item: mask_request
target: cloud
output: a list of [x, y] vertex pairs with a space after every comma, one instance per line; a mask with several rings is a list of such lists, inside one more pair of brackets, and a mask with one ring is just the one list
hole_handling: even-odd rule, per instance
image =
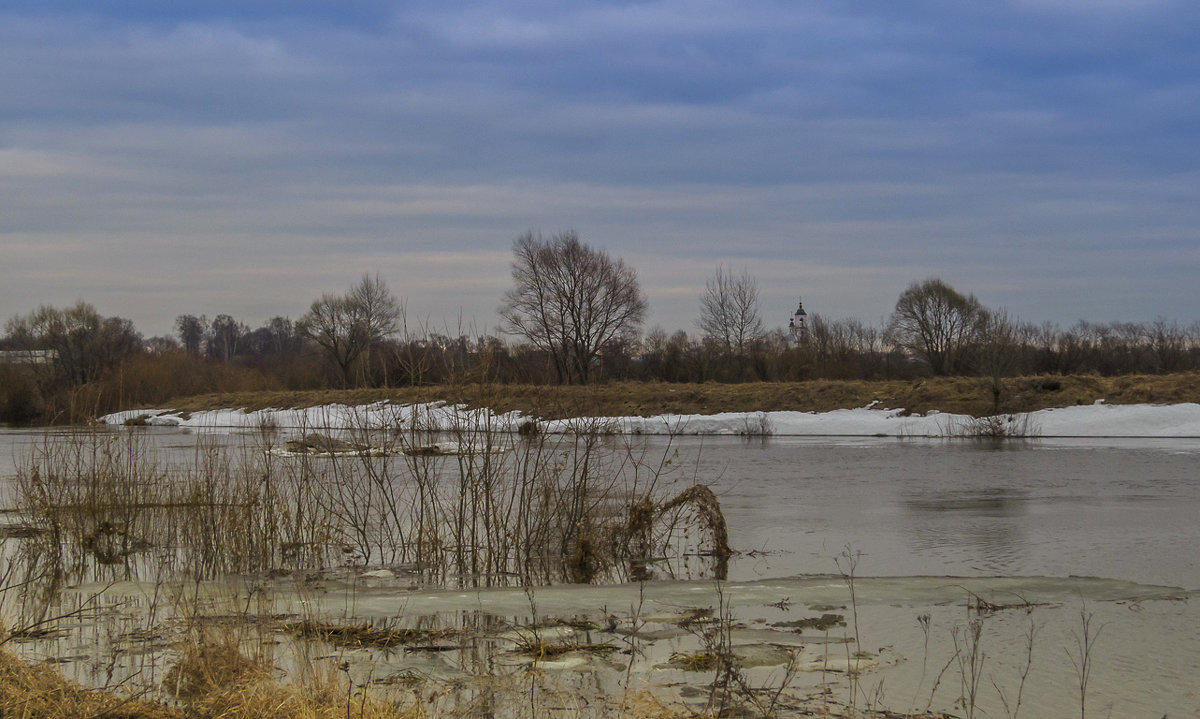
[[972, 4], [755, 0], [738, 4], [677, 0], [567, 4], [528, 0], [445, 3], [322, 2], [94, 3], [85, 11], [53, 0], [0, 13], [0, 236], [6, 251], [0, 315], [82, 296], [152, 332], [167, 331], [175, 313], [244, 312], [248, 319], [300, 314], [321, 291], [338, 291], [377, 266], [423, 316], [465, 314], [489, 325], [508, 276], [506, 255], [513, 236], [528, 230], [571, 229], [641, 268], [657, 323], [691, 329], [694, 297], [717, 262], [745, 265], [761, 277], [765, 294], [787, 312], [799, 293], [829, 316], [880, 317], [910, 280], [936, 275], [1031, 319], [1182, 316], [1196, 305], [1195, 202], [1200, 56], [1191, 34], [1200, 10], [1179, 2]]

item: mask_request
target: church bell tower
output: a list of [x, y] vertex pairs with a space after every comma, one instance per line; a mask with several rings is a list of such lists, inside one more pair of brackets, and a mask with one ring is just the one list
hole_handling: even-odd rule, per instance
[[792, 341], [797, 342], [801, 341], [807, 337], [807, 322], [806, 324], [807, 313], [803, 307], [802, 299], [801, 299], [795, 312], [789, 322], [789, 336]]

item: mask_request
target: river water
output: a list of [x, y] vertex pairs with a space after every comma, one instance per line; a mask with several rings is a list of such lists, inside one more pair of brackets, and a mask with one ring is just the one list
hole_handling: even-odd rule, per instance
[[697, 476], [716, 485], [737, 549], [766, 549], [769, 556], [756, 563], [737, 562], [738, 576], [778, 576], [832, 571], [832, 558], [849, 545], [862, 555], [858, 569], [863, 575], [1091, 576], [1200, 589], [1200, 440], [1049, 440], [993, 443], [964, 440], [817, 440], [773, 438], [764, 441], [704, 440]]
[[[708, 483], [718, 495], [735, 551], [724, 592], [739, 606], [747, 643], [781, 641], [753, 633], [770, 620], [796, 618], [790, 606], [845, 606], [848, 568], [856, 578], [863, 646], [879, 647], [878, 687], [889, 686], [892, 709], [923, 709], [930, 685], [917, 615], [933, 615], [935, 651], [948, 652], [960, 638], [949, 630], [970, 622], [963, 603], [978, 595], [995, 602], [1029, 602], [1030, 608], [989, 615], [983, 636], [989, 643], [988, 717], [1006, 715], [996, 684], [1007, 687], [1011, 703], [1024, 652], [1022, 638], [1028, 624], [1040, 627], [1037, 673], [1047, 679], [1032, 681], [1020, 716], [1078, 715], [1077, 639], [1096, 629], [1098, 658], [1088, 713], [1098, 716], [1200, 716], [1200, 621], [1194, 600], [1200, 587], [1200, 439], [978, 441], [865, 438], [646, 437], [650, 452], [670, 450], [679, 481]], [[352, 599], [356, 616], [393, 616], [416, 601], [445, 612], [484, 608], [501, 616], [517, 616], [531, 600], [519, 591], [498, 589], [465, 595], [436, 588], [400, 591], [385, 580], [357, 584]], [[686, 568], [638, 596], [631, 586], [563, 586], [539, 590], [543, 606], [610, 612], [650, 596], [663, 607], [714, 600], [711, 580], [690, 581]], [[0, 430], [0, 476], [11, 477], [22, 458], [46, 439], [42, 431]], [[143, 429], [157, 446], [183, 460], [194, 450], [196, 437], [183, 429]], [[239, 447], [249, 436], [230, 432], [205, 436], [207, 440]], [[940, 698], [933, 704], [966, 716], [965, 708]], [[958, 696], [962, 672], [945, 681]], [[1089, 613], [1096, 616], [1091, 630], [1081, 622]]]

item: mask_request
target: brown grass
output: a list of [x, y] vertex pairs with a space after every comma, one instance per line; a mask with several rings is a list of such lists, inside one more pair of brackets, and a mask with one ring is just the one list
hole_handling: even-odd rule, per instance
[[202, 642], [187, 648], [178, 662], [170, 668], [163, 683], [171, 693], [182, 699], [194, 699], [232, 688], [236, 686], [258, 681], [270, 676], [267, 667], [242, 655], [232, 643], [210, 643]]
[[[244, 671], [250, 660], [196, 655], [185, 659], [186, 669], [205, 679], [195, 685], [196, 694], [187, 696], [184, 706], [172, 706], [123, 695], [119, 692], [84, 688], [68, 680], [52, 667], [27, 664], [8, 651], [0, 650], [0, 717], [20, 717], [24, 719], [82, 719], [103, 717], [107, 719], [284, 719], [419, 719], [429, 716], [419, 704], [401, 707], [359, 694], [348, 696], [345, 686], [334, 678], [299, 686], [275, 683], [259, 671]], [[226, 687], [210, 682], [206, 678], [230, 668], [231, 664], [239, 668], [234, 679]]]
[[[549, 420], [580, 416], [652, 416], [666, 413], [687, 414], [791, 410], [821, 412], [878, 402], [877, 406], [923, 413], [932, 409], [981, 416], [993, 413], [989, 378], [953, 377], [905, 381], [821, 380], [802, 382], [723, 384], [680, 384], [625, 382], [585, 386], [488, 385], [476, 384], [406, 388], [280, 392], [241, 392], [180, 397], [163, 403], [177, 410], [192, 411], [237, 407], [249, 409], [306, 407], [332, 403], [359, 405], [385, 400], [397, 403], [444, 401], [503, 412], [514, 410]], [[1020, 377], [1005, 379], [1000, 411], [1017, 412], [1092, 403], [1101, 398], [1112, 404], [1200, 402], [1200, 373], [1103, 377], [1093, 375]]]
[[189, 717], [201, 717], [208, 719], [342, 719], [422, 719], [430, 715], [418, 704], [399, 709], [389, 703], [363, 696], [359, 693], [348, 697], [345, 687], [331, 681], [317, 686], [300, 686], [263, 682], [238, 687], [229, 691], [210, 695], [192, 705]]
[[122, 697], [115, 693], [83, 688], [66, 679], [56, 670], [48, 666], [28, 665], [9, 652], [0, 649], [0, 717], [24, 717], [30, 719], [61, 719], [65, 717], [111, 717], [115, 719], [180, 719], [185, 715], [179, 710], [131, 697]]

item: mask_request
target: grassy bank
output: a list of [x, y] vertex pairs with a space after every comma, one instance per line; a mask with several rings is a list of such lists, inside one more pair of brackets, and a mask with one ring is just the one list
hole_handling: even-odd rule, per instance
[[1183, 373], [1162, 375], [1100, 376], [1038, 376], [1005, 379], [998, 408], [994, 405], [989, 378], [930, 378], [914, 381], [812, 381], [806, 382], [723, 384], [614, 383], [586, 386], [485, 385], [476, 384], [382, 389], [224, 393], [175, 398], [164, 404], [179, 411], [237, 408], [255, 409], [304, 407], [332, 403], [356, 405], [386, 400], [398, 403], [444, 401], [505, 412], [514, 410], [548, 419], [582, 416], [652, 416], [665, 413], [688, 414], [784, 410], [825, 412], [836, 409], [860, 407], [876, 401], [879, 406], [923, 413], [932, 409], [976, 416], [1087, 404], [1103, 399], [1111, 404], [1200, 402], [1200, 373]]

